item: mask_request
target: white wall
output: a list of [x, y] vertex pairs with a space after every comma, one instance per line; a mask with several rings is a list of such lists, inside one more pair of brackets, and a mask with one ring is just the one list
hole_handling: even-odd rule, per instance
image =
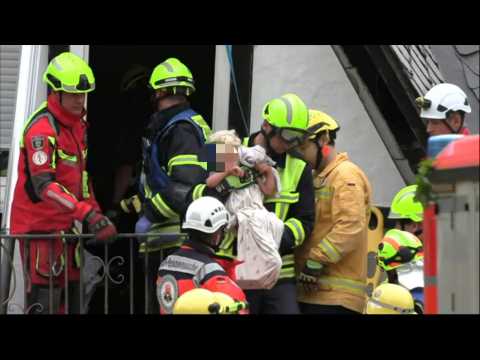
[[339, 122], [341, 129], [337, 138], [337, 150], [348, 152], [350, 158], [364, 170], [370, 180], [373, 190], [373, 204], [381, 206], [389, 206], [391, 200], [396, 192], [405, 185], [403, 180], [349, 80], [337, 57], [329, 45], [257, 45], [254, 50], [252, 94], [251, 119], [251, 131], [258, 131], [262, 121], [261, 112], [265, 103], [272, 98], [287, 92], [293, 92], [300, 96], [310, 108], [315, 108], [330, 114]]

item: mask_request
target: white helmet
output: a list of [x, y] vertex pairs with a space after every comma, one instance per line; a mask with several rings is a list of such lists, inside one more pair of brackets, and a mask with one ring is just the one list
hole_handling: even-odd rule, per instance
[[187, 209], [185, 220], [183, 224], [183, 229], [193, 229], [210, 234], [215, 232], [223, 226], [229, 223], [230, 216], [224, 205], [214, 197], [206, 196], [193, 201]]
[[443, 83], [436, 85], [427, 92], [424, 97], [420, 97], [416, 99], [416, 103], [421, 109], [420, 117], [428, 119], [446, 119], [447, 115], [446, 114], [450, 111], [462, 111], [466, 113], [471, 113], [471, 108], [468, 102], [468, 99], [465, 93], [462, 89], [455, 85], [447, 83]]

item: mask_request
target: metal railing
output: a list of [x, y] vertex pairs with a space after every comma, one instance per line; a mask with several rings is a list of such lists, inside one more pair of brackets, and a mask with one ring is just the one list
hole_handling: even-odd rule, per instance
[[[159, 307], [156, 298], [156, 269], [164, 257], [166, 250], [138, 253], [138, 245], [148, 237], [148, 245], [154, 247], [158, 245], [175, 242], [184, 237], [184, 234], [144, 234], [126, 233], [118, 234], [115, 243], [128, 241], [128, 253], [114, 256], [109, 255], [112, 244], [94, 242], [94, 234], [60, 234], [36, 234], [8, 235], [0, 234], [0, 257], [1, 261], [0, 276], [0, 315], [17, 310], [24, 314], [88, 313], [89, 303], [94, 293], [103, 287], [103, 314], [109, 314], [111, 301], [117, 301], [110, 298], [111, 288], [120, 285], [129, 290], [129, 304], [127, 313], [132, 314], [143, 312], [139, 303], [144, 302], [144, 314], [159, 314]], [[48, 288], [48, 301], [33, 301], [31, 287], [32, 270], [39, 274], [38, 269], [31, 269], [31, 256], [37, 256], [30, 253], [32, 241], [40, 241], [48, 241], [48, 273], [42, 274], [48, 284], [40, 287], [44, 293]], [[24, 306], [12, 300], [17, 289], [22, 271], [24, 285], [23, 296]], [[78, 262], [76, 267], [79, 273], [79, 281], [71, 280], [71, 253], [73, 247], [73, 259], [75, 259], [75, 250], [78, 249]], [[14, 250], [17, 243], [21, 257], [21, 269], [14, 267]], [[96, 250], [103, 249], [103, 257], [90, 254], [85, 248], [91, 246], [93, 241]], [[62, 255], [54, 255], [54, 241], [62, 241], [63, 245]], [[123, 272], [112, 274], [112, 268], [124, 267]], [[139, 291], [138, 280], [143, 279], [143, 294]], [[4, 246], [10, 241], [10, 246]], [[90, 264], [90, 270], [85, 267]], [[63, 261], [57, 261], [63, 257]]]

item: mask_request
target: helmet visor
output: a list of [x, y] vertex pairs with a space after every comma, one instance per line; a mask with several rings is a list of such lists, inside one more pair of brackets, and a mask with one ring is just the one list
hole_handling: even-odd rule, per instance
[[276, 134], [277, 134], [288, 144], [296, 146], [301, 144], [305, 139], [308, 134], [306, 131], [298, 130], [299, 129], [283, 128], [276, 128]]

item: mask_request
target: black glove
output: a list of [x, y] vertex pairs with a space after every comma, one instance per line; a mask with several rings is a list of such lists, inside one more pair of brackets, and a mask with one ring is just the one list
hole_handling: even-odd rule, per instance
[[312, 260], [307, 260], [307, 261], [302, 271], [298, 277], [298, 281], [303, 285], [305, 292], [309, 292], [318, 291], [319, 287], [318, 286], [318, 281], [323, 272], [324, 265], [319, 262]]

